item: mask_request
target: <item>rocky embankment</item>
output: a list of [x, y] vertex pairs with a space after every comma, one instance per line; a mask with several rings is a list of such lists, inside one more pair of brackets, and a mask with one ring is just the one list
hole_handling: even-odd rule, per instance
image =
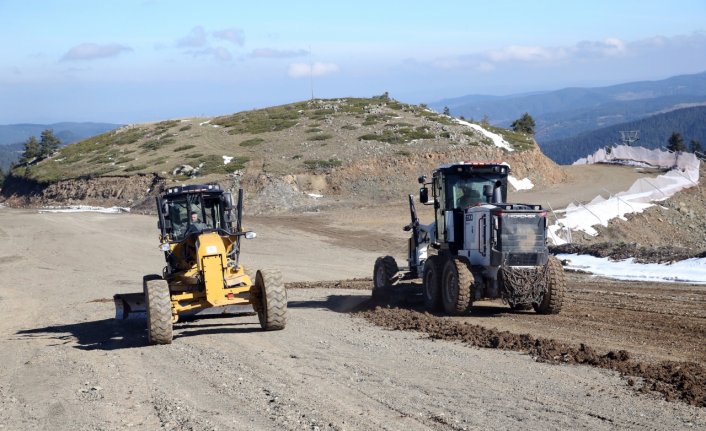
[[[442, 152], [365, 158], [339, 167], [280, 175], [268, 173], [265, 161], [252, 161], [245, 169], [226, 175], [192, 179], [183, 183], [215, 182], [234, 193], [240, 186], [245, 190], [248, 212], [252, 214], [272, 214], [318, 210], [340, 206], [384, 204], [391, 199], [397, 200], [416, 189], [419, 175], [430, 175], [433, 169], [441, 164], [463, 160], [495, 160], [509, 162], [516, 178], [530, 178], [535, 184], [547, 185], [562, 181], [565, 177], [564, 169], [552, 162], [536, 147], [522, 153], [508, 152], [493, 146], [465, 146]], [[155, 174], [141, 174], [133, 176], [78, 178], [47, 184], [12, 176], [8, 177], [2, 190], [2, 198], [5, 204], [12, 207], [35, 207], [77, 205], [112, 206], [126, 207], [138, 212], [152, 212], [154, 198], [167, 187], [181, 182], [169, 181]]]

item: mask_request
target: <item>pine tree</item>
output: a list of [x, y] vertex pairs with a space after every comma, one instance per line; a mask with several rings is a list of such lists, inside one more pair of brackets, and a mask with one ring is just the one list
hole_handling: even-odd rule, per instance
[[536, 125], [534, 119], [526, 111], [520, 118], [514, 121], [511, 125], [512, 130], [516, 132], [520, 132], [525, 133], [532, 135], [535, 133], [535, 127]]
[[683, 138], [681, 134], [677, 132], [673, 132], [668, 141], [667, 150], [674, 152], [682, 152], [686, 150], [686, 146], [685, 146]]
[[24, 144], [24, 150], [22, 155], [20, 159], [20, 163], [25, 164], [31, 162], [42, 155], [41, 150], [40, 144], [37, 140], [35, 136], [30, 136]]
[[41, 133], [40, 148], [40, 152], [42, 157], [47, 157], [52, 155], [60, 146], [61, 142], [54, 134], [52, 129], [46, 129]]
[[700, 141], [696, 140], [697, 139], [692, 139], [690, 142], [690, 152], [695, 153], [702, 153], [702, 147]]
[[443, 109], [443, 115], [449, 116], [451, 115], [450, 112], [450, 108], [449, 110], [448, 106], [445, 106]]

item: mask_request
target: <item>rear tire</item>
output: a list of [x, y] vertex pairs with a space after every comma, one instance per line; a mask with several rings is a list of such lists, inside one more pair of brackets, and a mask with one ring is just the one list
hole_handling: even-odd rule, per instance
[[532, 305], [538, 314], [558, 314], [562, 308], [566, 285], [566, 281], [564, 271], [560, 261], [555, 256], [550, 256], [547, 265], [547, 291], [544, 295], [541, 303]]
[[286, 325], [287, 315], [287, 296], [282, 277], [280, 272], [276, 270], [258, 270], [255, 277], [256, 300], [252, 300], [253, 306], [257, 312], [260, 324], [263, 330], [267, 331], [284, 329]]
[[156, 275], [148, 275], [143, 278], [143, 288], [145, 297], [147, 314], [148, 344], [171, 344], [173, 337], [173, 330], [171, 300], [169, 288], [167, 281]]
[[391, 291], [395, 276], [399, 270], [398, 266], [395, 260], [391, 255], [377, 258], [374, 266], [373, 279], [373, 286], [372, 297], [378, 299], [385, 299], [391, 292]]
[[425, 262], [423, 272], [424, 302], [427, 311], [434, 312], [440, 311], [441, 307], [441, 291], [440, 287], [441, 283], [441, 276], [442, 268], [440, 268], [442, 260], [437, 256], [430, 256]]
[[445, 262], [442, 278], [442, 301], [445, 313], [452, 315], [461, 315], [468, 312], [472, 304], [471, 299], [472, 289], [474, 282], [474, 278], [467, 263], [459, 257], [452, 257]]

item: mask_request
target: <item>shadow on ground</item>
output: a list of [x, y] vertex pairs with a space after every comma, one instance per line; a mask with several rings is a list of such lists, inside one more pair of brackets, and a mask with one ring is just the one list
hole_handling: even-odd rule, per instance
[[[125, 320], [107, 319], [69, 324], [56, 325], [33, 329], [21, 330], [16, 333], [21, 339], [34, 338], [53, 340], [52, 345], [76, 344], [75, 348], [83, 350], [116, 350], [143, 347], [148, 346], [145, 317]], [[241, 313], [239, 314], [225, 314], [214, 316], [190, 317], [174, 325], [174, 339], [211, 334], [246, 333], [262, 331], [258, 322], [249, 322], [238, 321], [240, 317], [253, 315], [253, 313]], [[224, 324], [221, 319], [232, 319]]]

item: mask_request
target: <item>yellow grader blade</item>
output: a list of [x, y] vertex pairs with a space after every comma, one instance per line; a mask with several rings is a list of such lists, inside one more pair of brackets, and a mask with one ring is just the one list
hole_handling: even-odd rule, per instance
[[[143, 293], [129, 293], [127, 294], [118, 294], [114, 295], [115, 315], [115, 320], [140, 319], [146, 319], [146, 307], [145, 298]], [[202, 316], [228, 314], [234, 314], [255, 313], [251, 304], [239, 304], [237, 305], [218, 306], [178, 313], [181, 316]]]

